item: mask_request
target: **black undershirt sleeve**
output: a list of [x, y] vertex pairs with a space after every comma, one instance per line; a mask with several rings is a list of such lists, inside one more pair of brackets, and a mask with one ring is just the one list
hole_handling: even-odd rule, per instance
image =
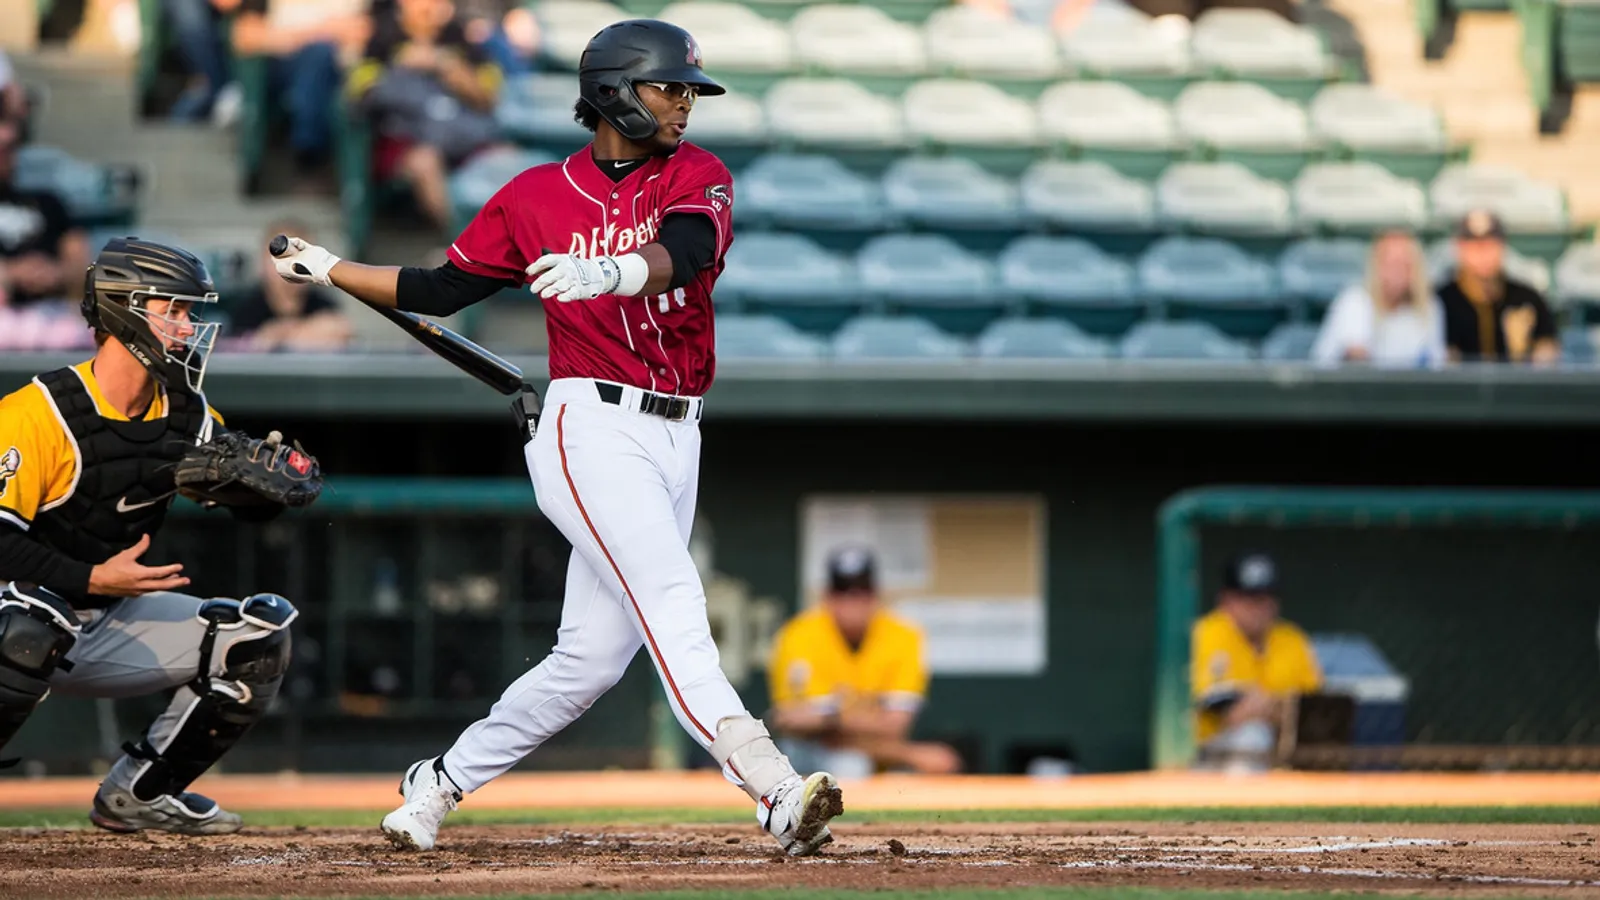
[[[444, 318], [483, 300], [502, 289], [522, 287], [517, 281], [469, 273], [448, 262], [436, 268], [402, 267], [397, 278], [396, 305], [399, 310]], [[673, 272], [667, 290], [683, 287], [716, 258], [716, 235], [714, 223], [707, 216], [696, 213], [674, 213], [663, 219], [659, 242], [667, 251], [673, 262]]]
[[667, 290], [684, 287], [703, 269], [712, 263], [716, 255], [716, 228], [710, 217], [699, 213], [674, 213], [665, 217], [662, 223], [659, 242], [668, 251], [673, 263], [673, 272]]
[[37, 584], [53, 591], [71, 596], [87, 595], [93, 566], [73, 559], [29, 538], [26, 534], [16, 529], [0, 526], [0, 582], [16, 581]]
[[396, 307], [403, 311], [441, 317], [449, 316], [488, 297], [505, 288], [517, 288], [521, 286], [518, 281], [468, 273], [448, 262], [436, 268], [404, 267], [399, 272], [396, 289]]

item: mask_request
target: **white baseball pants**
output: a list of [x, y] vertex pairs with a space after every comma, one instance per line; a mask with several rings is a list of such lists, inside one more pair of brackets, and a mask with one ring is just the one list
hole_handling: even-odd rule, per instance
[[540, 664], [509, 686], [487, 716], [468, 727], [444, 757], [445, 770], [460, 789], [470, 793], [506, 771], [578, 717], [619, 680], [642, 645], [650, 655], [680, 724], [703, 747], [709, 748], [722, 718], [747, 714], [742, 701], [722, 671], [708, 621], [704, 588], [687, 546], [696, 503], [700, 449], [699, 399], [681, 423], [635, 411], [639, 391], [625, 387], [621, 406], [602, 402], [592, 379], [557, 379], [549, 385], [537, 434], [524, 451], [541, 510], [573, 544], [557, 645]]

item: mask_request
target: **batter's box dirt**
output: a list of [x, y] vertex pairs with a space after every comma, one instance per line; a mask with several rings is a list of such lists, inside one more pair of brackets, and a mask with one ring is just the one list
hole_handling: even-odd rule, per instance
[[605, 889], [814, 887], [840, 889], [990, 887], [1069, 885], [1384, 891], [1441, 895], [1591, 893], [1600, 888], [1600, 854], [1595, 833], [1579, 827], [1242, 824], [1059, 824], [899, 826], [837, 822], [838, 840], [818, 858], [788, 860], [758, 831], [728, 826], [632, 827], [575, 830], [516, 826], [447, 828], [440, 836], [440, 849], [427, 855], [394, 851], [374, 829], [250, 829], [227, 838], [192, 839], [160, 834], [121, 836], [85, 830], [14, 829], [0, 839], [0, 897], [206, 897], [474, 894]]

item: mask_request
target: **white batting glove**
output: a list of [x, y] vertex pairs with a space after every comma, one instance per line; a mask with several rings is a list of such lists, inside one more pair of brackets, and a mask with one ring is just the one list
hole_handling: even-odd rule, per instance
[[274, 258], [274, 266], [278, 274], [286, 281], [293, 283], [309, 283], [331, 287], [330, 271], [341, 259], [321, 246], [311, 244], [298, 237], [290, 237], [288, 250], [281, 256]]
[[595, 259], [586, 259], [572, 254], [546, 254], [526, 268], [527, 276], [538, 276], [529, 286], [530, 290], [545, 299], [555, 298], [560, 302], [591, 300], [601, 295], [615, 293], [621, 280], [621, 272], [616, 260], [608, 256]]

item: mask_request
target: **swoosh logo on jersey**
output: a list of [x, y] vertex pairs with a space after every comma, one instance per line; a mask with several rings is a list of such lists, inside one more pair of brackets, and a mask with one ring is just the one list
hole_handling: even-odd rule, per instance
[[129, 503], [126, 496], [119, 499], [116, 508], [118, 513], [128, 513], [152, 506], [172, 496], [177, 491], [169, 491], [150, 500], [137, 503]]
[[614, 161], [612, 164], [614, 168], [622, 168], [631, 164], [632, 164], [632, 161]]

